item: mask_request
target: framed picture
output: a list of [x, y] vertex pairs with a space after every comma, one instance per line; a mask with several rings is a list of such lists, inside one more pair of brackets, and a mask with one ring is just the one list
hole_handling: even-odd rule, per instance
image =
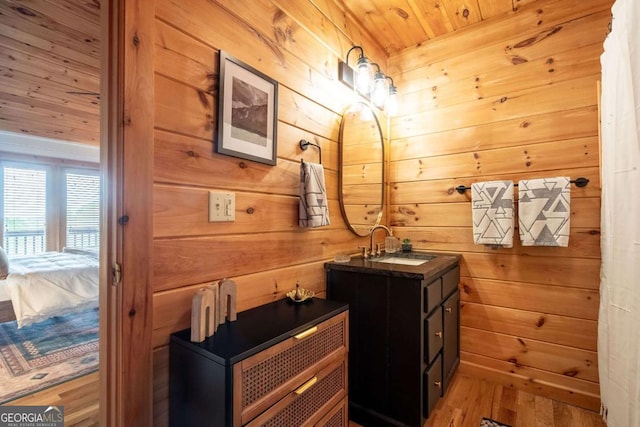
[[277, 116], [277, 104], [278, 82], [224, 52], [220, 50], [218, 108], [218, 123], [216, 147], [216, 152], [271, 165], [276, 165], [277, 159], [276, 128]]

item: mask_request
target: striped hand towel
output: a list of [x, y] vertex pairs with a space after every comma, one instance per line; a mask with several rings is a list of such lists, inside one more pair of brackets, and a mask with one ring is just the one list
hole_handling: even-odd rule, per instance
[[549, 178], [526, 180], [519, 181], [519, 234], [523, 246], [556, 246], [567, 247], [569, 241], [570, 219], [570, 179], [566, 177]]
[[300, 183], [299, 222], [299, 226], [304, 228], [325, 226], [330, 224], [323, 165], [319, 164], [304, 162], [301, 164]]
[[512, 181], [489, 181], [471, 184], [472, 196], [472, 210], [474, 243], [510, 248], [513, 244], [514, 216], [514, 186]]

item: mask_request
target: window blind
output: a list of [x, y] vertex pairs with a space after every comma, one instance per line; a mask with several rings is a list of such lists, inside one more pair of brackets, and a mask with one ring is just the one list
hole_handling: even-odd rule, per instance
[[97, 248], [99, 244], [100, 202], [100, 179], [98, 175], [66, 172], [66, 247], [77, 248]]
[[8, 255], [28, 255], [40, 253], [46, 251], [46, 215], [47, 193], [47, 171], [42, 169], [4, 167], [3, 187], [4, 221], [3, 246]]

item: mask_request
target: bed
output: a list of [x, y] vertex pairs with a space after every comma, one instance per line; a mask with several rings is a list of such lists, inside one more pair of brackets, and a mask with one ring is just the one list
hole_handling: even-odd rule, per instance
[[5, 279], [0, 280], [0, 321], [14, 320], [11, 316], [12, 310], [19, 328], [56, 316], [83, 311], [98, 306], [98, 269], [99, 263], [96, 251], [74, 250], [59, 252], [48, 252], [31, 256], [17, 256], [9, 258], [8, 273]]

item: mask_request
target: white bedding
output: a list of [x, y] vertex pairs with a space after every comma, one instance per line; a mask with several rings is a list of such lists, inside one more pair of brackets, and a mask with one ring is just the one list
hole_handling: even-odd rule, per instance
[[0, 280], [0, 302], [6, 301], [10, 300], [10, 295], [8, 289], [8, 285], [6, 284], [6, 280], [2, 279], [4, 280]]
[[9, 267], [9, 274], [5, 280], [16, 317], [19, 328], [55, 316], [81, 311], [98, 306], [98, 261], [96, 257], [76, 253], [56, 252], [47, 252], [42, 254], [30, 256], [11, 257]]

